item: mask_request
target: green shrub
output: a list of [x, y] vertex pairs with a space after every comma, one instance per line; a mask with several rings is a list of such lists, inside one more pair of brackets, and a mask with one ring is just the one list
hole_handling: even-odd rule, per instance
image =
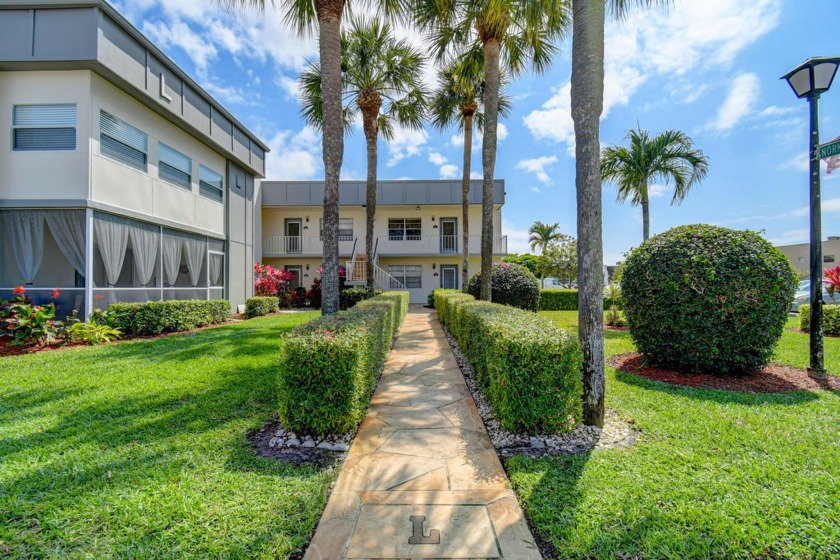
[[[825, 334], [834, 335], [840, 335], [840, 306], [834, 305], [823, 305], [823, 329]], [[810, 332], [810, 305], [805, 305], [799, 306], [799, 326], [802, 331], [806, 332]]]
[[[556, 288], [542, 289], [540, 294], [539, 309], [545, 311], [556, 311], [560, 310], [569, 311], [578, 311], [579, 301], [578, 289]], [[613, 305], [613, 299], [606, 294], [604, 300], [604, 309], [607, 310]], [[621, 303], [620, 298], [616, 301], [616, 305], [621, 309]]]
[[143, 303], [115, 303], [108, 306], [107, 313], [110, 325], [127, 335], [138, 335], [145, 336], [171, 332], [185, 331], [212, 324], [222, 323], [230, 317], [230, 303], [226, 300], [167, 300], [165, 301], [151, 301]]
[[511, 431], [537, 433], [565, 431], [572, 429], [581, 417], [582, 401], [581, 371], [582, 355], [579, 343], [544, 317], [505, 305], [476, 301], [473, 297], [454, 290], [436, 290], [435, 303], [440, 321], [446, 325], [475, 371], [478, 382], [503, 427]]
[[[372, 297], [366, 288], [348, 288], [340, 291], [339, 296], [339, 308], [342, 310], [346, 310], [354, 306], [360, 302], [369, 298]], [[376, 291], [374, 295], [378, 295], [384, 293], [380, 291]]]
[[388, 292], [360, 302], [349, 310], [321, 317], [297, 328], [287, 335], [279, 378], [279, 415], [285, 426], [299, 433], [323, 435], [345, 433], [355, 428], [364, 416], [380, 369], [384, 362], [399, 328], [408, 310], [409, 292]]
[[122, 334], [119, 330], [106, 324], [102, 324], [91, 321], [87, 323], [79, 322], [74, 323], [67, 328], [67, 337], [70, 341], [84, 343], [94, 345], [108, 343], [121, 338]]
[[279, 311], [279, 298], [272, 296], [257, 296], [246, 300], [245, 313], [247, 318], [250, 318], [267, 315], [267, 314]]
[[689, 372], [711, 372], [725, 374], [755, 371], [767, 364], [785, 326], [788, 308], [797, 284], [796, 274], [785, 256], [757, 234], [706, 225], [689, 225], [675, 228], [653, 237], [631, 252], [625, 262], [621, 283], [623, 306], [631, 335], [638, 349], [649, 362]]
[[[537, 312], [539, 304], [540, 294], [539, 282], [535, 276], [523, 266], [517, 264], [503, 263], [493, 263], [491, 278], [492, 296], [492, 302]], [[477, 299], [480, 294], [480, 280], [481, 276], [479, 272], [470, 279], [467, 292]]]

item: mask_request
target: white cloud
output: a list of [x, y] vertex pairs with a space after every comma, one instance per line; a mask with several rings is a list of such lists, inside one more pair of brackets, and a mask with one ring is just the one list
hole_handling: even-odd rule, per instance
[[504, 123], [499, 122], [497, 126], [497, 141], [500, 142], [506, 139], [508, 135], [508, 129]]
[[759, 77], [752, 73], [744, 73], [739, 75], [734, 79], [729, 94], [715, 117], [707, 126], [712, 129], [721, 132], [726, 132], [732, 129], [751, 113], [759, 93], [760, 87]]
[[307, 126], [296, 133], [289, 130], [282, 130], [276, 133], [268, 142], [271, 152], [267, 154], [266, 165], [267, 180], [295, 180], [310, 179], [317, 175], [321, 168], [320, 145], [320, 135], [311, 127]]
[[453, 179], [458, 177], [458, 173], [459, 169], [456, 165], [450, 164], [445, 164], [440, 167], [440, 179]]
[[435, 151], [431, 151], [429, 154], [429, 162], [437, 166], [441, 166], [447, 163], [448, 159], [439, 153]]
[[788, 115], [793, 113], [797, 113], [801, 111], [801, 109], [797, 107], [787, 107], [769, 106], [763, 110], [757, 115], [760, 117], [776, 117]]
[[385, 165], [388, 167], [394, 167], [404, 159], [415, 156], [420, 154], [423, 147], [429, 140], [429, 135], [424, 129], [416, 130], [395, 125], [393, 138], [388, 143], [388, 149], [390, 154], [390, 158]]
[[786, 231], [779, 235], [767, 240], [775, 246], [803, 243], [807, 243], [809, 239], [809, 229], [805, 228], [801, 229], [795, 229]]
[[482, 174], [478, 172], [472, 171], [470, 174], [470, 179], [473, 180], [480, 180], [484, 179]]
[[297, 79], [294, 77], [281, 73], [276, 77], [275, 83], [287, 94], [288, 98], [299, 101], [301, 97], [301, 93]]
[[[557, 162], [557, 156], [539, 156], [541, 157], [519, 161], [514, 168], [524, 170], [531, 173], [534, 173], [539, 181], [544, 184], [550, 184], [552, 181], [545, 169], [550, 168]], [[539, 192], [538, 188], [535, 192]]]
[[669, 187], [666, 185], [653, 184], [655, 185], [649, 185], [648, 190], [648, 194], [649, 198], [659, 198], [663, 196], [669, 192]]
[[198, 72], [202, 74], [206, 71], [209, 65], [218, 55], [218, 50], [213, 44], [205, 40], [189, 26], [180, 20], [175, 20], [170, 24], [160, 21], [148, 21], [143, 24], [142, 29], [156, 44], [162, 48], [178, 47], [184, 51], [194, 63]]
[[528, 242], [529, 236], [527, 229], [522, 229], [517, 227], [513, 223], [503, 219], [502, 222], [502, 229], [501, 234], [507, 236], [507, 248], [509, 253], [527, 253], [532, 252]]
[[[831, 213], [840, 213], [840, 198], [835, 198], [831, 199], [826, 199], [821, 201], [821, 206], [822, 214]], [[810, 210], [809, 206], [805, 206], [791, 212], [791, 214], [796, 217], [808, 216], [810, 214]]]

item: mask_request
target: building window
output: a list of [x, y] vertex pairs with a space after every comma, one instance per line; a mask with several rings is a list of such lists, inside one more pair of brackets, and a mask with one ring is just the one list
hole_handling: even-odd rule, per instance
[[199, 169], [199, 178], [200, 194], [206, 197], [217, 201], [222, 202], [224, 198], [224, 181], [222, 175], [200, 164]]
[[14, 105], [13, 110], [13, 151], [49, 151], [76, 150], [76, 104], [51, 104], [49, 105]]
[[833, 263], [835, 260], [835, 256], [833, 255], [824, 255], [823, 258], [823, 262], [826, 263]]
[[[422, 288], [422, 267], [419, 265], [390, 265], [388, 268], [388, 273], [395, 280], [401, 283], [407, 288]], [[399, 288], [394, 282], [391, 282], [391, 288]]]
[[122, 163], [136, 168], [142, 171], [147, 171], [148, 135], [140, 130], [103, 110], [100, 114], [100, 153]]
[[[354, 223], [353, 218], [339, 218], [338, 237], [339, 241], [352, 241], [354, 237]], [[323, 218], [320, 221], [320, 236], [323, 241]]]
[[388, 232], [389, 240], [396, 241], [412, 241], [421, 239], [421, 218], [392, 218], [388, 220]]
[[159, 141], [158, 148], [158, 172], [160, 178], [176, 185], [190, 189], [192, 176], [192, 162], [190, 158], [182, 153]]

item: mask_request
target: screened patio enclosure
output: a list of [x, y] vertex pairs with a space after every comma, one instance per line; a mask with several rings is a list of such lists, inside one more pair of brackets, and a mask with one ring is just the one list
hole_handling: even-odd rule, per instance
[[28, 295], [38, 304], [53, 301], [53, 291], [59, 289], [57, 318], [63, 318], [75, 310], [83, 317], [93, 308], [104, 308], [111, 303], [175, 299], [221, 299], [225, 297], [225, 244], [222, 240], [201, 236], [103, 212], [80, 209], [0, 210], [3, 238], [0, 254], [0, 298], [11, 299], [15, 286], [24, 286]]

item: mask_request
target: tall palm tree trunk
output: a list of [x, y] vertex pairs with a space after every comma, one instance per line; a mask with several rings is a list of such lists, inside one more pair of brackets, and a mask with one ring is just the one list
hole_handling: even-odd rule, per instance
[[366, 286], [371, 295], [374, 291], [374, 264], [373, 260], [374, 242], [374, 223], [376, 207], [377, 169], [378, 154], [377, 150], [378, 128], [377, 119], [382, 99], [377, 95], [370, 95], [371, 100], [360, 94], [359, 105], [364, 106], [363, 115], [363, 127], [366, 140], [367, 152], [366, 216], [366, 236], [365, 240], [366, 254]]
[[571, 94], [571, 109], [576, 135], [576, 168], [579, 305], [579, 336], [583, 351], [583, 416], [585, 425], [604, 426], [604, 375], [603, 302], [602, 196], [600, 166], [599, 119], [603, 109], [605, 0], [573, 0], [573, 40]]
[[463, 163], [462, 186], [462, 253], [463, 257], [462, 268], [462, 290], [466, 293], [469, 280], [469, 196], [471, 165], [471, 148], [473, 129], [473, 114], [464, 114], [464, 146]]
[[495, 38], [490, 38], [484, 42], [485, 66], [485, 89], [484, 122], [482, 153], [483, 174], [482, 197], [481, 275], [480, 300], [491, 301], [492, 297], [491, 288], [493, 245], [493, 207], [494, 173], [496, 157], [498, 112], [500, 79], [499, 67], [500, 55], [500, 41]]
[[650, 229], [649, 204], [649, 200], [646, 186], [643, 186], [641, 205], [642, 209], [643, 219], [643, 241], [647, 241], [649, 239]]
[[339, 307], [338, 239], [338, 209], [340, 168], [343, 160], [343, 135], [341, 81], [341, 46], [340, 33], [341, 17], [344, 7], [343, 0], [316, 0], [316, 11], [318, 16], [320, 65], [322, 70], [321, 89], [323, 97], [323, 133], [322, 148], [325, 171], [325, 182], [323, 232], [322, 313], [326, 315], [337, 312]]

